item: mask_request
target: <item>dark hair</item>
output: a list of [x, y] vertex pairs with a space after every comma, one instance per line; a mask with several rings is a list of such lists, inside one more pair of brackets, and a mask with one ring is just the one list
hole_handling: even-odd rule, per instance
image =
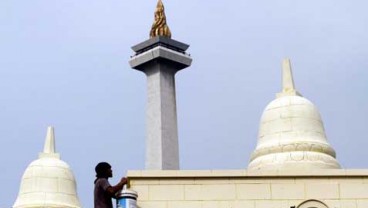
[[108, 172], [107, 172], [111, 167], [111, 165], [109, 163], [105, 162], [101, 162], [97, 164], [95, 168], [96, 176], [96, 178], [95, 183], [97, 179], [102, 178], [107, 178], [108, 176]]

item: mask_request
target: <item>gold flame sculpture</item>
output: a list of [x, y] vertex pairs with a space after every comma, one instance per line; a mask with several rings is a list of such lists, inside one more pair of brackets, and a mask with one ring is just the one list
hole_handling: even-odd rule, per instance
[[158, 36], [165, 36], [169, 38], [171, 38], [171, 33], [169, 28], [166, 22], [166, 18], [164, 10], [164, 6], [161, 0], [159, 0], [155, 11], [155, 19], [150, 32], [150, 38], [152, 38]]

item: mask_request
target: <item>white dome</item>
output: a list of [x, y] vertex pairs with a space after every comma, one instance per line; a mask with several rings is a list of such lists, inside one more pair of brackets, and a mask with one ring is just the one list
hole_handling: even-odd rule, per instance
[[279, 94], [277, 98], [268, 105], [264, 111], [261, 119], [257, 146], [251, 157], [251, 161], [248, 167], [251, 170], [267, 170], [290, 169], [329, 169], [340, 168], [339, 164], [335, 158], [336, 156], [335, 152], [327, 141], [321, 117], [316, 107], [308, 100], [302, 97], [294, 88], [289, 60], [284, 61], [284, 69], [283, 92]]
[[53, 129], [49, 127], [45, 145], [44, 152], [40, 154], [39, 159], [35, 160], [28, 166], [23, 175], [18, 196], [16, 201], [12, 208], [81, 208], [76, 190], [76, 184], [75, 179], [69, 165], [60, 159], [59, 154], [55, 153]]

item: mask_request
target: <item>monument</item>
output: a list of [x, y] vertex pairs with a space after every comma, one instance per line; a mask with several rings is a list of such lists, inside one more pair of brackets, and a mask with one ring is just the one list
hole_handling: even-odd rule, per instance
[[175, 83], [175, 74], [179, 71], [191, 65], [192, 60], [190, 56], [185, 52], [189, 46], [176, 40], [171, 39], [171, 33], [167, 25], [164, 10], [164, 6], [161, 0], [159, 0], [157, 6], [155, 13], [155, 19], [150, 34], [150, 39], [132, 47], [136, 54], [130, 59], [130, 66], [135, 69], [144, 72], [147, 77], [147, 90], [146, 123], [147, 127], [146, 150], [146, 160], [145, 165], [146, 169], [166, 170], [170, 169], [175, 170], [179, 169], [179, 154], [178, 141], [177, 118]]

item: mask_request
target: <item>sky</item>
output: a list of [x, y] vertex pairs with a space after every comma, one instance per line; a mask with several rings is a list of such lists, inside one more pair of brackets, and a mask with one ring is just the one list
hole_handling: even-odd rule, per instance
[[[368, 125], [368, 37], [368, 2], [364, 0], [277, 0], [231, 0], [227, 1], [163, 0], [166, 11], [167, 21], [172, 33], [172, 38], [190, 45], [188, 51], [193, 59], [192, 66], [176, 74], [176, 89], [181, 169], [246, 169], [252, 152], [256, 145], [260, 118], [265, 107], [281, 89], [281, 59], [288, 57], [292, 62], [295, 84], [298, 91], [317, 106], [323, 119], [328, 141], [337, 153], [337, 158], [343, 168], [356, 169], [368, 169], [368, 137], [366, 132]], [[62, 159], [69, 164], [77, 180], [78, 194], [83, 207], [93, 207], [93, 194], [94, 166], [101, 161], [107, 161], [113, 166], [114, 176], [110, 181], [113, 185], [130, 170], [144, 170], [145, 146], [145, 124], [146, 78], [143, 73], [130, 68], [128, 62], [133, 53], [130, 47], [148, 39], [157, 0], [151, 0], [57, 0], [1, 0], [0, 5], [0, 155], [1, 172], [0, 208], [10, 208], [16, 200], [23, 171], [43, 149], [47, 126], [55, 126], [56, 148]]]

